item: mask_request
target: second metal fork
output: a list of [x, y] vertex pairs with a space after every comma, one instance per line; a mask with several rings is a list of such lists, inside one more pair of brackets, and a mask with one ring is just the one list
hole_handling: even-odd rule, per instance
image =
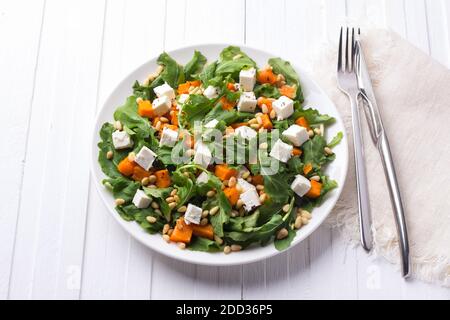
[[351, 36], [351, 40], [348, 27], [344, 36], [343, 32], [343, 28], [341, 28], [339, 43], [339, 47], [337, 71], [338, 84], [341, 91], [342, 91], [349, 97], [351, 108], [354, 147], [354, 154], [356, 173], [356, 179], [360, 230], [361, 242], [364, 249], [368, 251], [372, 250], [373, 240], [371, 230], [371, 218], [369, 198], [362, 136], [359, 111], [357, 102], [358, 100], [359, 92], [355, 67], [355, 31], [352, 27]]

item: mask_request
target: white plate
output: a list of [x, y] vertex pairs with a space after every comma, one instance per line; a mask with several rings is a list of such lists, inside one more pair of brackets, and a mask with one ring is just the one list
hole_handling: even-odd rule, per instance
[[[181, 250], [174, 244], [167, 244], [159, 234], [151, 235], [145, 232], [137, 223], [124, 221], [114, 209], [114, 199], [111, 193], [100, 183], [105, 177], [97, 161], [98, 153], [99, 131], [103, 123], [113, 121], [113, 111], [125, 102], [126, 97], [132, 94], [132, 86], [135, 80], [143, 81], [156, 67], [156, 57], [129, 74], [114, 90], [108, 98], [97, 116], [93, 133], [91, 161], [91, 172], [98, 191], [110, 213], [121, 226], [136, 239], [150, 248], [164, 255], [191, 263], [207, 265], [229, 265], [244, 264], [267, 258], [279, 253], [272, 243], [264, 247], [252, 247], [242, 251], [230, 254], [197, 252], [188, 250]], [[336, 122], [327, 128], [326, 135], [328, 140], [341, 130], [345, 134], [342, 142], [333, 149], [336, 154], [336, 160], [329, 164], [326, 171], [329, 176], [338, 182], [339, 187], [328, 194], [325, 202], [313, 211], [313, 217], [309, 224], [299, 230], [291, 246], [298, 244], [311, 234], [325, 219], [333, 208], [342, 190], [345, 180], [348, 164], [348, 146], [343, 123], [333, 103], [311, 78], [301, 69], [291, 62], [300, 77], [305, 99], [304, 105], [314, 107], [322, 113], [328, 114], [336, 118]], [[188, 47], [169, 52], [172, 57], [181, 64], [187, 63], [191, 58], [194, 50], [199, 50], [208, 58], [208, 62], [216, 60], [223, 48], [227, 46], [223, 44], [210, 44]], [[243, 46], [239, 46], [260, 66], [264, 66], [273, 55], [263, 51]]]

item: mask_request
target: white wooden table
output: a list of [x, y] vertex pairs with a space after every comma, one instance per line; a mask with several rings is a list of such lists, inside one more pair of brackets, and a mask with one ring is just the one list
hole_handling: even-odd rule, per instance
[[0, 109], [3, 116], [1, 135], [0, 166], [2, 176], [0, 190], [0, 298], [122, 299], [126, 298], [149, 299], [168, 298], [221, 299], [396, 298], [429, 298], [450, 299], [450, 290], [417, 282], [403, 282], [395, 268], [383, 261], [371, 259], [360, 249], [346, 247], [338, 232], [323, 226], [306, 241], [277, 257], [249, 265], [232, 267], [208, 267], [191, 265], [168, 259], [151, 251], [135, 241], [118, 226], [102, 204], [89, 175], [89, 150], [91, 129], [96, 111], [117, 82], [131, 70], [162, 51], [200, 42], [216, 42], [244, 44], [267, 49], [299, 64], [303, 63], [305, 54], [311, 47], [328, 39], [336, 40], [339, 26], [347, 21], [367, 21], [391, 27], [445, 65], [450, 65], [450, 1], [446, 0], [277, 0], [195, 0], [123, 1], [0, 0]]

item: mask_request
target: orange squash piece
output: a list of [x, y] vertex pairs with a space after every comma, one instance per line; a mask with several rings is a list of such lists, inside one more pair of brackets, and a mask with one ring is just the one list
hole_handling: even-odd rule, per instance
[[155, 172], [156, 180], [156, 186], [159, 188], [165, 188], [170, 186], [171, 182], [169, 171], [166, 169], [162, 169], [164, 170], [159, 170]]
[[187, 225], [185, 222], [183, 217], [182, 217], [177, 220], [176, 225], [170, 237], [170, 240], [174, 242], [182, 242], [187, 244], [190, 243], [192, 237], [193, 231], [193, 226], [191, 225]]
[[280, 94], [290, 98], [293, 99], [295, 98], [296, 94], [296, 88], [292, 86], [287, 85], [283, 85], [283, 86], [279, 88], [279, 90]]
[[151, 118], [154, 116], [153, 111], [152, 105], [150, 101], [148, 100], [143, 100], [138, 103], [138, 114], [143, 117]]
[[264, 179], [262, 175], [256, 175], [252, 177], [252, 184], [257, 185], [264, 185]]
[[308, 130], [310, 130], [310, 127], [308, 122], [306, 118], [304, 117], [298, 117], [300, 118], [296, 119], [295, 123], [300, 126], [306, 128]]
[[268, 114], [264, 114], [261, 116], [263, 128], [266, 129], [272, 129], [273, 127], [273, 125], [270, 118]]
[[298, 148], [296, 148], [294, 147], [292, 151], [292, 155], [295, 156], [300, 156], [302, 154], [302, 150]]
[[229, 180], [232, 176], [237, 176], [238, 172], [236, 169], [233, 169], [229, 168], [227, 164], [219, 164], [215, 166], [215, 175], [220, 179], [223, 181], [225, 180]]
[[247, 126], [248, 124], [247, 122], [243, 122], [241, 123], [237, 123], [231, 124], [231, 127], [234, 129], [244, 126]]
[[264, 103], [267, 107], [269, 112], [273, 111], [272, 110], [272, 104], [275, 99], [263, 97], [259, 97], [257, 100], [257, 104], [259, 108], [262, 108], [262, 106]]
[[134, 169], [137, 165], [133, 160], [133, 162], [128, 159], [128, 157], [126, 157], [118, 164], [117, 168], [119, 172], [123, 175], [128, 177], [133, 175], [134, 171]]
[[271, 84], [275, 84], [277, 81], [277, 77], [273, 72], [271, 69], [267, 68], [267, 69], [260, 70], [257, 74], [257, 80], [258, 82], [263, 84], [266, 83]]
[[178, 94], [187, 94], [189, 93], [189, 89], [191, 85], [190, 82], [187, 82], [179, 85], [177, 90]]
[[199, 80], [193, 80], [195, 81], [190, 81], [190, 85], [194, 87], [199, 87], [201, 85], [201, 81]]
[[204, 226], [198, 225], [192, 225], [193, 231], [193, 235], [200, 237], [207, 238], [211, 240], [214, 240], [214, 230], [212, 225], [210, 224], [208, 224]]
[[231, 102], [224, 97], [223, 96], [220, 100], [220, 102], [222, 105], [222, 109], [225, 110], [230, 110], [234, 108], [235, 104], [234, 102]]
[[235, 84], [230, 82], [231, 83], [227, 83], [227, 89], [230, 91], [235, 92], [236, 90]]
[[225, 188], [223, 191], [225, 195], [229, 201], [232, 206], [236, 205], [237, 201], [239, 200], [239, 196], [240, 194], [236, 187], [228, 187], [230, 188]]
[[152, 174], [148, 171], [147, 171], [138, 165], [136, 165], [133, 170], [133, 172], [132, 179], [136, 181], [140, 181], [146, 177], [148, 177]]
[[322, 187], [322, 183], [319, 182], [314, 180], [311, 180], [311, 187], [306, 196], [310, 198], [317, 198], [320, 196]]
[[311, 163], [306, 163], [308, 164], [305, 164], [303, 168], [303, 172], [305, 175], [309, 174], [312, 170], [313, 168]]
[[170, 114], [170, 121], [172, 125], [177, 126], [178, 126], [178, 111], [176, 110], [172, 110]]

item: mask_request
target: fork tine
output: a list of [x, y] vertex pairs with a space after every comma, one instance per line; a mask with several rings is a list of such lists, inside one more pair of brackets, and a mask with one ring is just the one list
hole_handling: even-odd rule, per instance
[[350, 63], [349, 54], [349, 29], [347, 26], [346, 31], [346, 36], [345, 53], [345, 57], [346, 71], [350, 72], [350, 67], [351, 67]]
[[355, 30], [356, 29], [352, 28], [352, 32], [351, 47], [351, 61], [352, 63], [351, 67], [351, 71], [354, 71], [355, 63], [354, 64], [355, 50]]
[[343, 50], [342, 45], [343, 27], [341, 27], [340, 34], [339, 42], [338, 53], [338, 71], [342, 71], [343, 70], [342, 61], [342, 52]]

